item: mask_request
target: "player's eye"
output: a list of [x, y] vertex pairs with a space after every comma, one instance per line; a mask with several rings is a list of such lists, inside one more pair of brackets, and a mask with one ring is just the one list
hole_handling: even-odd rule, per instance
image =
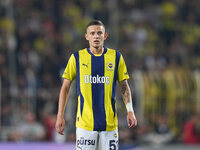
[[90, 32], [90, 35], [94, 35], [96, 33], [94, 32]]
[[99, 36], [103, 34], [103, 31], [102, 33], [101, 31], [97, 33]]

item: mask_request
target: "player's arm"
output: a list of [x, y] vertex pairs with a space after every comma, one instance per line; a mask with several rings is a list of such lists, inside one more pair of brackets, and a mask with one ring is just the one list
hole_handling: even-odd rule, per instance
[[127, 121], [129, 128], [132, 128], [136, 126], [137, 124], [137, 120], [134, 113], [132, 105], [132, 100], [130, 87], [129, 86], [127, 80], [124, 80], [119, 82], [122, 96], [124, 102], [126, 106], [127, 112]]
[[70, 89], [71, 83], [71, 81], [67, 79], [64, 79], [60, 92], [59, 99], [59, 104], [58, 108], [57, 119], [55, 127], [57, 132], [62, 135], [64, 134], [65, 121], [64, 118], [64, 113], [67, 101], [68, 95]]

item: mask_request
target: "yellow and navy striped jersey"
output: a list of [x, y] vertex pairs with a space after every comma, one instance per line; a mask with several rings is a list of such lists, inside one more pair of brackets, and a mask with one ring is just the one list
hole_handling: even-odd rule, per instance
[[116, 81], [121, 81], [129, 78], [124, 60], [120, 52], [108, 48], [104, 48], [104, 53], [100, 56], [95, 56], [90, 52], [89, 48], [87, 48], [78, 51], [71, 55], [65, 70], [62, 77], [71, 80], [77, 79], [78, 103], [76, 125], [76, 127], [82, 128], [86, 130], [95, 131], [112, 131], [118, 128], [118, 121], [116, 111]]

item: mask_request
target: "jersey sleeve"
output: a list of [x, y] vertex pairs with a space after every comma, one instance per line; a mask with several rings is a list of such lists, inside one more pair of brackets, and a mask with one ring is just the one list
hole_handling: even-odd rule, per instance
[[74, 56], [73, 53], [70, 57], [67, 65], [62, 76], [62, 77], [71, 81], [73, 81], [76, 77], [76, 61]]
[[126, 65], [122, 55], [120, 57], [118, 69], [118, 80], [119, 82], [124, 80], [129, 79], [129, 75], [128, 74]]

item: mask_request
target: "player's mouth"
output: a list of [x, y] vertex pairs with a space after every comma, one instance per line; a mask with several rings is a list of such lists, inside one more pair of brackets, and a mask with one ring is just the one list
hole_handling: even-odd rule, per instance
[[95, 45], [96, 44], [99, 44], [101, 42], [98, 40], [94, 40]]

